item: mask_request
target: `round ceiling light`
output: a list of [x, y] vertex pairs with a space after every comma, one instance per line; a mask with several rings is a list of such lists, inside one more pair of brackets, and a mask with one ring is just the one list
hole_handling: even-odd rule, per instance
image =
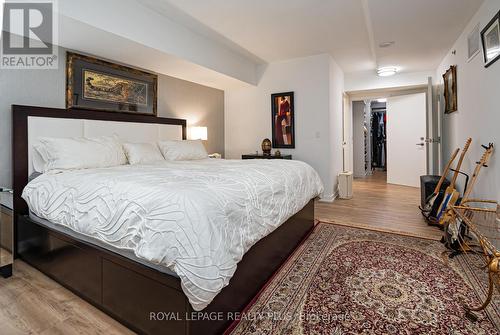
[[396, 67], [380, 67], [382, 68], [378, 68], [377, 71], [378, 76], [384, 77], [391, 76], [396, 74], [398, 70]]

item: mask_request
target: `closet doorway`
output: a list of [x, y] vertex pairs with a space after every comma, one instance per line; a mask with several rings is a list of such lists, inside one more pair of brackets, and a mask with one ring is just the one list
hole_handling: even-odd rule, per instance
[[376, 179], [379, 183], [383, 178], [387, 183], [408, 186], [419, 187], [419, 177], [427, 173], [426, 132], [426, 93], [417, 93], [415, 94], [405, 94], [383, 98], [376, 98], [357, 101], [353, 101], [352, 108], [353, 115], [352, 119], [353, 133], [353, 170], [355, 178], [367, 178]]
[[387, 99], [384, 98], [371, 101], [371, 115], [370, 119], [371, 123], [371, 144], [370, 142], [371, 150], [371, 167], [372, 171], [380, 171], [387, 172], [387, 131], [386, 133], [387, 118], [386, 111]]
[[379, 98], [379, 99], [356, 101], [353, 102], [353, 156], [354, 178], [365, 178], [377, 173], [377, 179], [386, 179], [385, 174], [387, 170], [386, 129], [386, 98]]

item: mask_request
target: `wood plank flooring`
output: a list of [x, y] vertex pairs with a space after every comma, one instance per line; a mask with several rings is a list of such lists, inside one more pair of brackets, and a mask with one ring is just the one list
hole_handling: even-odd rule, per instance
[[376, 172], [371, 177], [354, 179], [353, 188], [354, 197], [349, 200], [336, 199], [333, 203], [316, 202], [315, 216], [320, 221], [395, 233], [437, 240], [441, 239], [442, 231], [438, 228], [427, 225], [418, 208], [420, 201], [420, 189], [411, 187], [387, 184], [385, 172]]
[[5, 249], [0, 247], [0, 266], [4, 266], [3, 265], [12, 263], [13, 257], [12, 253]]
[[[0, 334], [7, 335], [39, 334], [44, 335], [69, 335], [104, 334], [108, 335], [133, 334], [132, 332], [97, 309], [23, 262], [15, 260], [13, 277], [6, 279], [0, 278]], [[379, 173], [370, 178], [356, 180], [354, 184], [354, 198], [350, 200], [336, 200], [333, 204], [323, 203], [316, 203], [316, 217], [321, 221], [394, 232], [435, 239], [439, 239], [442, 233], [439, 229], [428, 226], [421, 217], [417, 207], [419, 203], [419, 189], [385, 184], [384, 175]]]
[[39, 335], [80, 335], [85, 334], [120, 335], [135, 334], [122, 325], [33, 268], [21, 261], [15, 260], [14, 265], [13, 277], [6, 279], [0, 277], [0, 335], [23, 335], [28, 334]]

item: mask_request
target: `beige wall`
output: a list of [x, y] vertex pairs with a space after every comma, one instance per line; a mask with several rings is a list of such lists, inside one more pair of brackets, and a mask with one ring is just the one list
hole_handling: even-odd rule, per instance
[[160, 74], [159, 79], [158, 108], [160, 116], [179, 118], [187, 119], [188, 127], [193, 126], [204, 126], [208, 128], [208, 139], [205, 144], [208, 152], [212, 153], [216, 152], [224, 154], [224, 91], [200, 85]]
[[[65, 49], [61, 48], [59, 52], [59, 68], [55, 70], [0, 70], [0, 186], [11, 187], [12, 180], [11, 121], [11, 104], [17, 104], [61, 108], [65, 108]], [[184, 118], [188, 120], [188, 125], [208, 126], [208, 140], [206, 144], [208, 151], [224, 153], [224, 91], [215, 89], [163, 75], [159, 75], [158, 92], [158, 114], [163, 117]]]

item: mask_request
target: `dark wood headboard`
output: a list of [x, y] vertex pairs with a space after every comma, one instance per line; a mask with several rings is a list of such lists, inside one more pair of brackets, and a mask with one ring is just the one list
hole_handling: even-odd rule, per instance
[[177, 125], [182, 126], [182, 138], [186, 140], [187, 132], [186, 125], [187, 123], [185, 119], [166, 118], [147, 115], [99, 111], [79, 109], [64, 109], [40, 107], [17, 105], [12, 105], [12, 164], [14, 199], [14, 220], [15, 224], [14, 235], [14, 240], [17, 241], [17, 219], [19, 215], [24, 215], [28, 214], [28, 207], [25, 201], [21, 197], [22, 192], [28, 181], [28, 173], [29, 169], [28, 162], [28, 117], [32, 116], [50, 118], [77, 119], [142, 123]]

